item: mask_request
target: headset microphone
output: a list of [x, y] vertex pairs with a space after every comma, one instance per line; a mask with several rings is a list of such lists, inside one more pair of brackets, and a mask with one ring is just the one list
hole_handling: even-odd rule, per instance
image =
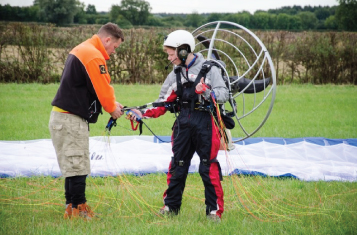
[[166, 67], [165, 65], [165, 70], [167, 70], [170, 64], [171, 64], [178, 58], [173, 59], [175, 60], [170, 61], [169, 65], [168, 63]]

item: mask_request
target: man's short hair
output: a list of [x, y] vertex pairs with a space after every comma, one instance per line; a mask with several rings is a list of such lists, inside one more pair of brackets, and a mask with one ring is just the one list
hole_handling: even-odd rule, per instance
[[116, 24], [109, 22], [101, 27], [97, 33], [98, 35], [109, 36], [113, 37], [117, 39], [121, 39], [122, 42], [124, 42], [124, 35], [122, 31], [117, 24]]

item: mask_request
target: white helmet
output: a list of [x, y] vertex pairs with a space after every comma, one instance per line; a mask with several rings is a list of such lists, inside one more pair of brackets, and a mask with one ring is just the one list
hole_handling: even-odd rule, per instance
[[189, 45], [190, 49], [190, 52], [193, 52], [195, 48], [195, 40], [192, 34], [189, 32], [185, 30], [177, 30], [173, 32], [172, 32], [167, 36], [165, 37], [164, 46], [168, 46], [171, 47], [176, 48], [180, 46], [185, 44]]

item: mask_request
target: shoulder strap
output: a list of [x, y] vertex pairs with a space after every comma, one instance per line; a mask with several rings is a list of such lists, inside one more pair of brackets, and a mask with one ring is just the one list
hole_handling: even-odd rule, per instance
[[[206, 78], [206, 74], [211, 70], [212, 66], [218, 66], [215, 61], [211, 60], [207, 61], [205, 61], [202, 65], [201, 69], [195, 81], [194, 86], [195, 88], [200, 81], [202, 77]], [[182, 88], [181, 76], [180, 71], [181, 73], [181, 67], [177, 66], [174, 70], [175, 75], [176, 74], [177, 91], [176, 93], [178, 97], [181, 97], [183, 93]]]
[[177, 66], [179, 67], [176, 67], [174, 70], [175, 75], [176, 73], [176, 81], [177, 87], [177, 91], [176, 93], [178, 97], [181, 97], [183, 93], [182, 87], [181, 76], [180, 72], [181, 68], [182, 67]]
[[206, 74], [211, 70], [212, 66], [217, 66], [215, 62], [211, 60], [207, 61], [205, 61], [202, 65], [201, 69], [195, 81], [194, 87], [195, 86], [200, 82], [200, 81], [202, 77], [206, 78]]

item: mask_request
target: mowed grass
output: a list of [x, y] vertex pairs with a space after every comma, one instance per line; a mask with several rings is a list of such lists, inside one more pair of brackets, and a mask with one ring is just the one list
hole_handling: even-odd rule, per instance
[[217, 224], [207, 220], [205, 215], [204, 194], [202, 182], [198, 173], [190, 174], [187, 180], [180, 215], [172, 217], [164, 217], [158, 214], [159, 209], [162, 205], [162, 194], [166, 187], [165, 174], [157, 174], [141, 176], [124, 175], [116, 177], [88, 177], [87, 182], [87, 200], [95, 212], [99, 214], [100, 218], [89, 222], [80, 220], [64, 220], [63, 178], [40, 177], [0, 179], [0, 234], [7, 234], [355, 234], [357, 227], [357, 206], [356, 199], [357, 187], [356, 183], [343, 182], [304, 182], [293, 179], [283, 179], [252, 177], [224, 177], [223, 186], [225, 197], [225, 210], [221, 223]]
[[[219, 225], [206, 220], [205, 213], [203, 185], [199, 174], [189, 174], [183, 198], [182, 210], [179, 216], [166, 218], [158, 215], [158, 211], [162, 204], [162, 195], [166, 187], [166, 175], [162, 173], [141, 176], [125, 175], [114, 177], [87, 177], [87, 198], [94, 211], [100, 214], [101, 219], [88, 222], [80, 220], [63, 220], [64, 202], [63, 178], [40, 177], [0, 179], [0, 234], [355, 234], [357, 230], [357, 182], [305, 182], [288, 178], [283, 179], [242, 176], [224, 177], [225, 209], [222, 221]], [[291, 138], [302, 137], [357, 138], [357, 86], [334, 86], [292, 85], [278, 87], [277, 96], [272, 113], [264, 126], [253, 137], [282, 137]], [[29, 140], [50, 138], [48, 130], [48, 121], [51, 108], [50, 104], [58, 88], [58, 84], [0, 84], [0, 140]], [[127, 106], [138, 105], [154, 101], [158, 95], [161, 85], [114, 85], [118, 101]], [[169, 113], [162, 117], [144, 121], [158, 135], [170, 135], [174, 118], [173, 114]], [[122, 118], [118, 122], [118, 126], [113, 128], [112, 135], [138, 135], [130, 129], [130, 122]], [[109, 117], [105, 112], [99, 119], [98, 123], [91, 126], [91, 136], [101, 136]], [[245, 126], [254, 128], [260, 120], [253, 118], [252, 124], [248, 118]], [[239, 137], [238, 131], [234, 128], [233, 137]], [[144, 135], [152, 135], [144, 126]]]
[[[264, 125], [253, 137], [282, 137], [287, 138], [310, 137], [341, 138], [357, 138], [357, 86], [341, 86], [327, 85], [323, 86], [305, 85], [287, 85], [277, 87], [277, 94], [272, 112]], [[49, 139], [48, 123], [51, 110], [51, 102], [57, 91], [59, 84], [44, 85], [40, 84], [0, 84], [0, 140], [20, 140]], [[114, 85], [117, 101], [126, 106], [136, 106], [155, 101], [158, 97], [161, 85]], [[156, 135], [170, 136], [172, 126], [175, 120], [175, 115], [168, 112], [157, 119], [148, 119], [144, 121]], [[118, 120], [118, 126], [112, 129], [112, 136], [139, 135], [138, 131], [132, 132], [130, 122], [123, 117]], [[257, 110], [258, 116], [251, 115], [243, 120], [244, 127], [253, 131], [261, 122], [265, 116], [266, 107]], [[110, 117], [109, 113], [103, 112], [97, 123], [90, 125], [91, 136], [101, 136]], [[238, 138], [243, 136], [238, 124], [232, 131], [233, 137]], [[143, 126], [143, 135], [153, 135], [147, 128]]]

